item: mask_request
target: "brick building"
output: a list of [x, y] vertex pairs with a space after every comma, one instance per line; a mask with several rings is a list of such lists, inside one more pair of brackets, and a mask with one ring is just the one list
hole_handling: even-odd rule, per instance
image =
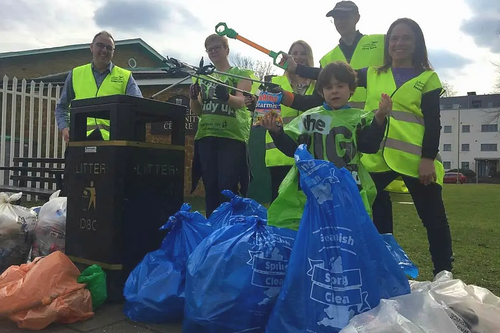
[[[0, 77], [7, 76], [11, 79], [15, 77], [21, 79], [49, 84], [62, 86], [69, 71], [74, 67], [90, 62], [92, 58], [88, 43], [49, 48], [14, 52], [0, 53]], [[165, 67], [164, 57], [141, 39], [118, 40], [115, 43], [115, 51], [113, 63], [121, 67], [131, 70], [145, 98], [148, 98], [180, 80], [183, 76], [169, 74], [160, 69]], [[189, 194], [191, 187], [191, 165], [193, 153], [193, 145], [197, 119], [189, 113], [186, 117], [186, 147], [185, 194]], [[188, 90], [190, 79], [174, 88], [156, 96], [155, 99], [162, 101], [181, 102], [185, 104], [188, 99]], [[168, 129], [162, 124], [155, 124], [150, 127], [147, 140], [151, 142], [163, 142], [168, 143], [170, 139]], [[203, 195], [203, 187], [201, 183], [194, 195]], [[7, 124], [11, 120], [7, 119]]]

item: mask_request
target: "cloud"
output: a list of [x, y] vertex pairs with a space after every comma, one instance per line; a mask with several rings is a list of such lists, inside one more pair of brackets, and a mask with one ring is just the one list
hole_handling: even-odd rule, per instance
[[445, 50], [441, 50], [429, 50], [429, 59], [433, 67], [437, 70], [460, 70], [473, 62], [472, 60], [464, 57], [458, 54]]
[[135, 1], [127, 0], [109, 0], [94, 12], [94, 20], [98, 26], [116, 29], [125, 32], [147, 31], [160, 33], [175, 29], [174, 33], [181, 33], [183, 29], [199, 29], [202, 25], [198, 18], [181, 6], [167, 1], [161, 2], [156, 2], [152, 0]]
[[478, 46], [487, 48], [494, 53], [500, 53], [500, 2], [497, 0], [465, 0], [466, 4], [470, 7], [472, 13], [472, 17], [461, 24], [461, 30], [472, 37]]

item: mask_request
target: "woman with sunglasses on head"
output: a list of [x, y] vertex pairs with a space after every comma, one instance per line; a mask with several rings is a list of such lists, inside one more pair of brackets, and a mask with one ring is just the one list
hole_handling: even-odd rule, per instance
[[[195, 140], [192, 174], [192, 191], [194, 191], [201, 176], [205, 189], [206, 215], [207, 219], [217, 207], [226, 200], [221, 191], [230, 190], [236, 194], [245, 196], [250, 178], [250, 170], [248, 165], [247, 144], [250, 132], [250, 114], [245, 105], [243, 93], [213, 82], [210, 78], [198, 80], [190, 86], [190, 108], [199, 118], [198, 127]], [[231, 66], [228, 59], [229, 53], [228, 39], [224, 36], [213, 34], [206, 38], [205, 43], [206, 51], [217, 72], [231, 74], [251, 78], [254, 73], [250, 71]], [[250, 92], [252, 88], [252, 82], [227, 75], [215, 73], [211, 75], [229, 86]]]

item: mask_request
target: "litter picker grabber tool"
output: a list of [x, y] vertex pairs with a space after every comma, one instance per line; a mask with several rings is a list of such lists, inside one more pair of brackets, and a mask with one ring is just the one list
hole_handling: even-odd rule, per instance
[[170, 86], [153, 95], [151, 99], [166, 91], [194, 77], [198, 80], [201, 80], [217, 84], [233, 90], [238, 91], [246, 95], [250, 95], [249, 91], [242, 90], [232, 86], [227, 85], [225, 82], [214, 76], [212, 74], [224, 75], [259, 83], [264, 87], [277, 86], [275, 84], [233, 74], [222, 72], [215, 70], [215, 66], [211, 64], [204, 66], [203, 58], [202, 58], [198, 67], [196, 67], [180, 61], [174, 58], [169, 57], [163, 61], [169, 65], [169, 69], [161, 69], [166, 72], [174, 74], [183, 73], [187, 74], [188, 76], [181, 79]]
[[283, 56], [288, 53], [282, 51], [276, 52], [269, 50], [250, 40], [238, 34], [235, 30], [228, 28], [227, 23], [221, 22], [215, 26], [215, 30], [218, 35], [223, 36], [230, 38], [239, 40], [248, 45], [270, 56], [273, 60], [273, 64], [285, 70], [288, 68], [288, 63], [286, 62], [282, 64], [283, 60]]

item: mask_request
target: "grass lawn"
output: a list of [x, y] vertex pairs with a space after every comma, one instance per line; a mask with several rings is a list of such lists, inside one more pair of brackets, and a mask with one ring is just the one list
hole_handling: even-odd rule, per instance
[[[477, 285], [488, 289], [500, 297], [500, 186], [485, 184], [465, 184], [461, 185], [451, 184], [445, 184], [444, 193], [444, 199], [452, 234], [455, 259], [453, 274], [457, 278], [462, 279], [465, 283]], [[413, 204], [405, 204], [399, 202], [412, 202], [411, 195], [392, 195], [395, 226], [394, 235], [413, 262], [419, 267], [420, 275], [416, 280], [432, 280], [432, 264], [429, 253], [426, 232], [417, 214]], [[194, 210], [204, 211], [204, 202], [202, 197], [190, 197], [185, 199], [192, 205]]]
[[[451, 184], [445, 184], [444, 191], [444, 201], [451, 229], [455, 256], [454, 271], [454, 276], [469, 284], [477, 285], [488, 289], [500, 297], [500, 186], [485, 184], [465, 184], [461, 185]], [[425, 230], [420, 221], [412, 204], [402, 204], [397, 202], [412, 202], [410, 195], [392, 195], [395, 228], [394, 232], [396, 239], [419, 268], [420, 272], [419, 280], [430, 280], [432, 276], [432, 267]]]

